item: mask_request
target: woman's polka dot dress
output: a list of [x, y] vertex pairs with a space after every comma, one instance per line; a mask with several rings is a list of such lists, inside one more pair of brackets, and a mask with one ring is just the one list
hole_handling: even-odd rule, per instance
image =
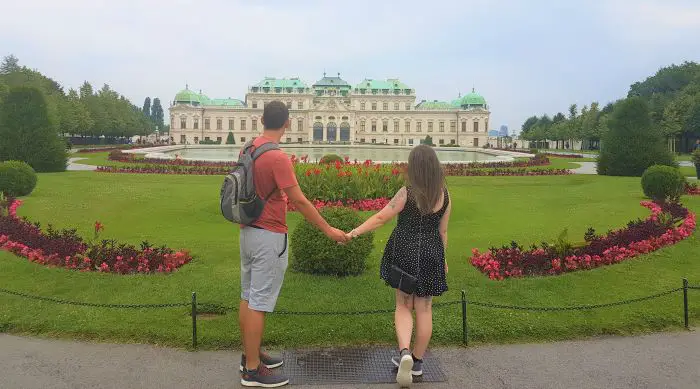
[[439, 233], [439, 225], [449, 203], [449, 193], [444, 189], [444, 203], [440, 210], [434, 213], [422, 215], [419, 210], [409, 188], [407, 188], [407, 200], [403, 210], [399, 213], [397, 224], [387, 243], [382, 260], [380, 270], [380, 276], [386, 283], [394, 288], [399, 287], [390, 283], [390, 269], [392, 265], [396, 265], [404, 271], [417, 276], [418, 282], [415, 294], [420, 297], [431, 296], [439, 296], [448, 290], [445, 271], [445, 252], [443, 243]]

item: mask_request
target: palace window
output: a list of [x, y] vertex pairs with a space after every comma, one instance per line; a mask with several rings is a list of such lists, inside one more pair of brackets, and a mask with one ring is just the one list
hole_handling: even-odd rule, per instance
[[252, 119], [251, 122], [252, 131], [257, 131], [257, 119]]
[[478, 147], [479, 145], [479, 138], [473, 138], [473, 145], [474, 147]]
[[408, 138], [408, 143], [409, 145], [413, 145], [414, 143], [414, 141], [411, 137], [409, 140]]
[[384, 120], [383, 123], [383, 132], [388, 132], [388, 121]]
[[199, 120], [198, 118], [194, 118], [193, 127], [194, 129], [198, 129], [199, 127]]
[[360, 143], [365, 143], [365, 138], [361, 138], [360, 141]]
[[474, 132], [478, 132], [479, 130], [479, 123], [478, 121], [474, 121], [473, 124], [473, 130]]
[[394, 120], [394, 126], [393, 128], [394, 132], [399, 132], [399, 120]]
[[445, 132], [445, 125], [444, 121], [440, 121], [439, 124], [439, 132]]
[[399, 107], [399, 103], [397, 102], [395, 102], [394, 105], [394, 110], [398, 110], [400, 109]]
[[466, 121], [462, 121], [461, 124], [461, 132], [466, 132]]
[[217, 119], [217, 130], [222, 130], [222, 119]]
[[406, 120], [405, 122], [405, 126], [404, 131], [406, 132], [410, 132], [410, 124], [411, 124], [410, 120]]
[[194, 139], [194, 143], [197, 144], [199, 143], [199, 137], [195, 136]]
[[241, 119], [241, 127], [240, 125], [241, 131], [246, 131], [246, 121], [245, 119]]
[[292, 101], [287, 101], [287, 103], [286, 104], [288, 109], [291, 109], [292, 105]]
[[303, 119], [298, 119], [297, 122], [297, 127], [298, 131], [303, 131]]
[[240, 138], [241, 142], [241, 143], [245, 143], [246, 141], [246, 137], [242, 137]]
[[372, 120], [371, 129], [372, 132], [376, 132], [377, 130], [376, 125], [376, 121], [374, 120]]
[[450, 124], [450, 132], [456, 132], [456, 121], [451, 121]]
[[217, 142], [220, 143], [222, 142], [222, 137], [217, 137]]
[[210, 120], [209, 118], [205, 118], [204, 124], [204, 128], [205, 130], [209, 130], [210, 128]]
[[428, 126], [427, 131], [429, 132], [433, 132], [433, 122], [429, 121], [428, 124]]
[[439, 142], [440, 145], [444, 145], [444, 139], [440, 139]]
[[298, 139], [297, 137], [297, 142], [300, 143], [304, 142], [303, 141], [301, 137], [299, 137]]
[[453, 139], [451, 139], [450, 142], [450, 144], [454, 145], [455, 144], [455, 140]]
[[228, 128], [230, 131], [234, 130], [234, 119], [229, 119], [228, 122]]
[[186, 118], [181, 118], [180, 121], [180, 128], [182, 129], [186, 129], [187, 127], [187, 122]]
[[304, 105], [303, 101], [299, 101], [297, 105], [298, 109], [304, 109]]
[[411, 104], [410, 102], [406, 102], [405, 105], [405, 110], [410, 110], [411, 108]]
[[207, 142], [211, 141], [210, 140], [210, 136], [209, 138], [208, 136], [203, 139]]
[[417, 122], [416, 131], [418, 132], [422, 132], [422, 122], [420, 121]]
[[365, 120], [361, 120], [360, 123], [360, 130], [361, 132], [365, 132], [366, 128], [366, 124]]
[[374, 138], [372, 138], [371, 141], [372, 144], [375, 144], [376, 143], [376, 139]]
[[399, 139], [395, 138], [394, 139], [394, 144], [399, 144]]
[[360, 110], [365, 110], [365, 102], [361, 102], [360, 105]]
[[286, 143], [291, 143], [292, 139], [291, 141], [292, 138], [291, 137], [287, 137], [286, 139]]
[[383, 109], [384, 111], [388, 110], [388, 104], [389, 103], [385, 102], [383, 104]]
[[252, 104], [252, 108], [255, 109], [257, 109], [258, 105], [257, 102], [253, 102]]
[[371, 106], [372, 110], [375, 111], [377, 110], [377, 103], [375, 102], [373, 102]]

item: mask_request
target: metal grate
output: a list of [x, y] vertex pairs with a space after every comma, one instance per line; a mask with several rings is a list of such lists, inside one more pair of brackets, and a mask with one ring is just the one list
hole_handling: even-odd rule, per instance
[[[366, 384], [395, 383], [397, 368], [391, 363], [391, 358], [397, 356], [397, 350], [389, 348], [374, 348], [370, 349], [346, 348], [344, 349], [331, 349], [309, 350], [286, 351], [282, 353], [284, 359], [283, 372], [290, 378], [290, 384]], [[414, 377], [414, 382], [443, 382], [447, 380], [445, 373], [441, 369], [439, 361], [428, 353], [424, 358], [423, 371], [423, 377]]]

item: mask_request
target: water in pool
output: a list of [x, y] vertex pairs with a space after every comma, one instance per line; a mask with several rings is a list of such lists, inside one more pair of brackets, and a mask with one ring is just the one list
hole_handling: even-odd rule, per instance
[[[282, 150], [291, 155], [301, 156], [308, 155], [310, 162], [317, 161], [325, 154], [336, 154], [354, 160], [363, 161], [367, 160], [389, 162], [406, 162], [411, 150], [406, 148], [376, 147], [335, 147], [331, 146], [315, 147], [305, 147], [281, 146]], [[189, 147], [165, 152], [169, 155], [178, 155], [185, 159], [208, 160], [237, 160], [240, 149], [238, 147], [204, 148]], [[467, 162], [493, 160], [498, 158], [491, 155], [474, 151], [450, 150], [440, 149], [436, 150], [438, 157], [442, 161]]]

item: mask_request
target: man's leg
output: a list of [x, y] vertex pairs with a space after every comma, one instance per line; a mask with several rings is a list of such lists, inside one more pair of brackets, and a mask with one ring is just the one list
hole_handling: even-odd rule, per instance
[[251, 370], [257, 369], [260, 364], [260, 357], [259, 353], [262, 340], [264, 325], [265, 313], [259, 311], [251, 310], [246, 303], [244, 308], [244, 304], [241, 304], [241, 309], [245, 312], [242, 319], [244, 331], [242, 335], [244, 350], [244, 354], [246, 357], [246, 369]]

